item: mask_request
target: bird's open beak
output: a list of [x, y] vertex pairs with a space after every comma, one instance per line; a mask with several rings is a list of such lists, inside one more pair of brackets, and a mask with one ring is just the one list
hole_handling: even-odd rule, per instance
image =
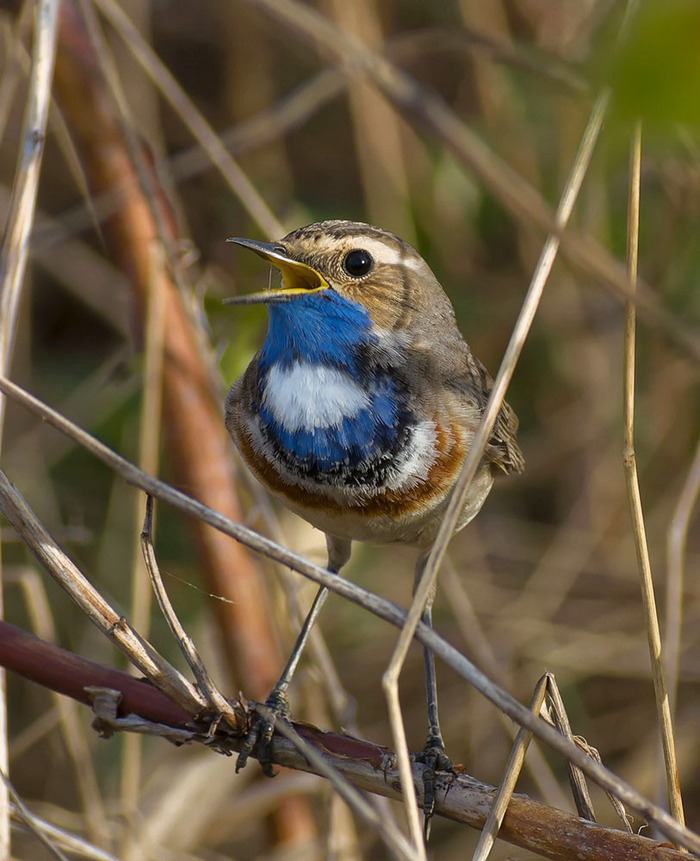
[[288, 301], [301, 294], [306, 294], [329, 288], [329, 284], [318, 271], [304, 263], [288, 258], [282, 246], [272, 243], [260, 242], [242, 238], [233, 237], [226, 240], [251, 250], [268, 261], [281, 271], [284, 287], [279, 290], [272, 290], [224, 299], [224, 304], [267, 304]]

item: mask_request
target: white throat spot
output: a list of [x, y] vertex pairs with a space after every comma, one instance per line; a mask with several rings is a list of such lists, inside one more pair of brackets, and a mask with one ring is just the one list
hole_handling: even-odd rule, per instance
[[287, 430], [293, 432], [302, 429], [326, 428], [340, 425], [344, 419], [353, 417], [371, 405], [366, 392], [355, 383], [347, 373], [327, 366], [296, 362], [287, 367], [275, 364], [269, 369], [262, 400], [263, 404], [272, 414], [275, 420]]

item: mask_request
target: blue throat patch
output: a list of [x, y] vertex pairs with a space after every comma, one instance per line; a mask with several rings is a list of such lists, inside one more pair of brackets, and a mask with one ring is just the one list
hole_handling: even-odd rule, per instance
[[[345, 299], [331, 289], [317, 293], [305, 294], [286, 302], [268, 306], [269, 324], [258, 367], [259, 416], [265, 433], [279, 457], [291, 468], [313, 477], [322, 483], [362, 484], [379, 480], [377, 464], [392, 457], [410, 422], [410, 418], [401, 384], [397, 382], [395, 371], [376, 359], [379, 350], [369, 314], [363, 306]], [[279, 423], [262, 401], [270, 368], [274, 365], [286, 369], [296, 362], [335, 368], [346, 373], [367, 392], [368, 406], [338, 423], [325, 427], [300, 428], [291, 431]]]
[[277, 363], [286, 368], [296, 361], [323, 364], [345, 370], [351, 373], [360, 371], [354, 365], [357, 348], [363, 344], [377, 342], [371, 331], [372, 324], [368, 311], [361, 305], [343, 298], [331, 288], [316, 293], [302, 294], [288, 301], [268, 305], [268, 330], [260, 358], [260, 369], [263, 373], [273, 364]]

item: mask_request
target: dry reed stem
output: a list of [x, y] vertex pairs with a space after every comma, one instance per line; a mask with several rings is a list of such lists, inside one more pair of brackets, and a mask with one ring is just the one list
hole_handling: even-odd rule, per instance
[[[623, 461], [638, 565], [649, 648], [655, 699], [665, 765], [667, 798], [671, 814], [681, 823], [685, 822], [682, 802], [670, 706], [663, 665], [661, 641], [650, 560], [636, 462], [634, 438], [635, 356], [636, 311], [632, 296], [625, 304], [623, 363], [623, 406], [624, 438]], [[639, 227], [641, 158], [641, 121], [635, 126], [630, 149], [628, 214], [627, 267], [630, 283], [633, 289], [637, 279]]]
[[[561, 696], [555, 676], [551, 673], [547, 673], [545, 677], [547, 684], [548, 708], [543, 708], [541, 712], [543, 716], [548, 718], [564, 736], [574, 741], [574, 739], [564, 702]], [[570, 784], [579, 816], [590, 821], [597, 821], [591, 798], [585, 781], [585, 777], [577, 767], [567, 762]], [[623, 825], [630, 831], [627, 821], [623, 815]]]
[[124, 617], [117, 613], [84, 576], [52, 539], [2, 470], [0, 470], [0, 510], [30, 549], [42, 566], [87, 616], [129, 659], [143, 674], [181, 706], [194, 714], [206, 707], [206, 702], [175, 668], [162, 658], [154, 648], [132, 628]]
[[[59, 719], [59, 726], [85, 816], [87, 836], [93, 844], [104, 849], [109, 848], [109, 821], [84, 727], [75, 702], [57, 693], [51, 693]], [[56, 630], [43, 580], [34, 568], [16, 572], [8, 572], [5, 584], [16, 583], [20, 590], [26, 606], [31, 628], [37, 636], [50, 642], [56, 642]], [[13, 745], [10, 752], [14, 758], [17, 754]]]
[[[14, 805], [16, 817], [34, 834], [37, 839], [53, 857], [59, 861], [69, 861], [68, 857], [57, 846], [54, 841], [49, 838], [43, 830], [38, 827], [33, 816], [14, 789], [5, 771], [0, 771], [0, 779], [8, 793]], [[8, 857], [9, 860], [9, 855], [5, 855], [3, 860]]]
[[[425, 857], [425, 850], [421, 839], [417, 848], [411, 845], [389, 817], [380, 817], [378, 812], [340, 771], [329, 764], [321, 753], [296, 732], [292, 724], [283, 719], [278, 718], [275, 725], [280, 735], [291, 742], [295, 750], [308, 764], [310, 770], [328, 779], [338, 794], [361, 820], [375, 831], [393, 857], [410, 861], [419, 861]], [[273, 715], [270, 709], [263, 706], [258, 706], [262, 716], [271, 719]]]
[[[71, 857], [85, 858], [89, 861], [122, 861], [115, 856], [64, 829], [57, 826], [34, 814], [20, 803], [11, 803], [11, 813], [13, 821], [18, 825], [26, 824], [39, 838], [48, 841], [51, 847], [61, 849], [71, 853]], [[28, 820], [32, 821], [30, 827]]]
[[[518, 730], [507, 762], [502, 781], [499, 785], [472, 857], [472, 861], [486, 861], [493, 847], [521, 771], [529, 745], [532, 739], [532, 733], [522, 727]], [[533, 714], [540, 714], [547, 690], [548, 678], [545, 674], [540, 679], [536, 685], [530, 705]]]
[[[152, 474], [158, 474], [159, 453], [162, 425], [162, 394], [165, 328], [165, 307], [167, 284], [162, 282], [165, 265], [162, 247], [154, 242], [152, 246], [152, 277], [148, 292], [145, 319], [145, 340], [142, 401], [140, 414], [138, 463], [143, 470]], [[143, 557], [137, 536], [140, 530], [140, 513], [138, 505], [140, 494], [134, 502], [135, 537], [131, 570], [131, 614], [134, 626], [145, 638], [150, 635], [151, 588], [148, 580], [144, 575]], [[120, 765], [120, 799], [122, 814], [130, 821], [137, 811], [142, 775], [142, 743], [139, 735], [125, 736]], [[126, 859], [133, 850], [133, 845], [123, 844], [121, 853]]]
[[[605, 90], [597, 99], [590, 116], [556, 213], [556, 232], [549, 235], [544, 245], [510, 338], [479, 426], [451, 493], [448, 505], [425, 564], [409, 613], [406, 626], [402, 630], [388, 667], [382, 680], [391, 715], [395, 718], [401, 713], [398, 704], [398, 685], [399, 675], [418, 622], [430, 596], [434, 591], [438, 571], [466, 499], [467, 494], [487, 446], [519, 357], [526, 340], [559, 248], [561, 231], [566, 227], [588, 168], [609, 102], [609, 91]], [[404, 787], [406, 798], [410, 798], [410, 774], [406, 769], [407, 758], [399, 756], [400, 771], [405, 781]], [[404, 731], [392, 719], [392, 730], [397, 751], [401, 749], [400, 745]]]
[[[25, 107], [19, 155], [15, 173], [14, 185], [0, 250], [0, 374], [7, 374], [11, 366], [19, 307], [35, 210], [48, 115], [57, 41], [59, 0], [39, 0], [34, 10], [34, 42], [29, 73], [29, 90]], [[0, 858], [10, 857], [10, 820], [8, 784], [6, 779], [0, 785]], [[5, 777], [9, 770], [6, 691], [4, 674], [0, 672], [0, 771]], [[0, 397], [0, 450], [2, 445], [5, 416], [5, 399]], [[4, 613], [2, 581], [2, 558], [0, 555], [0, 619]]]
[[[400, 779], [401, 793], [413, 850], [418, 858], [423, 860], [427, 858], [425, 843], [429, 835], [430, 821], [426, 819], [422, 828], [418, 803], [418, 791], [414, 780], [414, 776], [405, 728], [398, 687], [398, 675], [402, 665], [397, 666], [394, 676], [390, 674], [391, 664], [382, 676], [382, 685], [387, 703], [388, 714], [396, 755]], [[409, 629], [411, 619], [407, 618], [406, 623], [400, 634], [400, 639], [406, 630], [411, 630], [411, 639], [415, 633], [416, 628]], [[401, 665], [406, 652], [401, 657]], [[437, 785], [434, 793], [437, 797]], [[437, 782], [437, 771], [435, 777]]]
[[[158, 475], [160, 441], [162, 430], [162, 398], [165, 351], [165, 327], [168, 281], [164, 276], [167, 270], [162, 246], [154, 241], [151, 248], [152, 259], [151, 278], [147, 291], [144, 324], [145, 333], [142, 401], [139, 424], [139, 444], [138, 463], [141, 469], [154, 475]], [[131, 573], [132, 583], [132, 614], [134, 626], [147, 637], [149, 632], [152, 591], [148, 579], [143, 576], [143, 558], [139, 538], [142, 518], [140, 498], [134, 504], [135, 533], [134, 560]]]
[[[19, 301], [23, 283], [34, 216], [45, 137], [56, 51], [59, 3], [55, 0], [42, 0], [36, 6], [34, 24], [34, 46], [29, 77], [29, 89], [23, 122], [22, 143], [15, 175], [15, 181], [0, 251], [0, 373], [6, 374], [9, 368], [13, 347]], [[0, 398], [0, 431], [4, 425], [4, 401]]]
[[[406, 623], [406, 613], [392, 603], [347, 580], [329, 572], [257, 533], [229, 519], [169, 485], [144, 473], [137, 467], [9, 380], [0, 377], [0, 390], [84, 447], [128, 482], [185, 513], [202, 521], [260, 553], [283, 564], [400, 628]], [[700, 852], [700, 836], [681, 825], [664, 810], [643, 797], [627, 783], [596, 762], [547, 723], [534, 717], [530, 711], [491, 681], [460, 653], [432, 630], [420, 624], [416, 631], [416, 639], [452, 668], [491, 702], [518, 723], [532, 730], [534, 735], [575, 764], [594, 781], [667, 835], [693, 851]], [[25, 537], [31, 544], [32, 535]]]
[[192, 672], [199, 690], [207, 700], [211, 712], [227, 721], [233, 729], [237, 729], [238, 720], [230, 704], [221, 693], [211, 678], [193, 642], [182, 625], [169, 599], [161, 577], [152, 541], [153, 515], [153, 498], [149, 495], [146, 500], [146, 512], [142, 529], [140, 544], [148, 574], [161, 611]]

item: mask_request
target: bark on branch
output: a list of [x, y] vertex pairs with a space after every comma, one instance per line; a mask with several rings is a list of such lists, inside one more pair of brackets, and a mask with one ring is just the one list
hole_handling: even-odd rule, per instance
[[[153, 686], [114, 669], [108, 668], [45, 642], [5, 622], [0, 622], [0, 664], [8, 669], [93, 708], [96, 688], [116, 690], [121, 694], [116, 712], [112, 717], [103, 711], [98, 715], [99, 731], [139, 731], [167, 737], [167, 728], [173, 729], [171, 740], [204, 743], [222, 752], [232, 753], [238, 749], [241, 740], [221, 725], [211, 737], [208, 725], [184, 711]], [[647, 838], [594, 824], [521, 795], [513, 795], [499, 837], [511, 843], [557, 861], [680, 861], [688, 856], [670, 847]], [[328, 732], [308, 724], [295, 723], [293, 729], [323, 757], [325, 761], [360, 789], [395, 799], [400, 797], [398, 775], [388, 749], [357, 738]], [[465, 774], [455, 775], [439, 774], [437, 814], [481, 829], [496, 790]], [[273, 748], [273, 761], [289, 768], [315, 773], [292, 743], [276, 736]], [[421, 764], [414, 766], [416, 787], [422, 787]]]

